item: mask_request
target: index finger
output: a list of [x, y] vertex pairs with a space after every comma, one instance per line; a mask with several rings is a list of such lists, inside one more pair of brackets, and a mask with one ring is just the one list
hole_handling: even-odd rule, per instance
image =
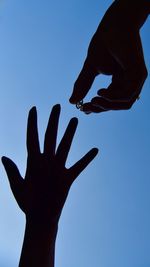
[[86, 96], [90, 89], [93, 83], [95, 78], [98, 74], [96, 70], [95, 71], [92, 65], [91, 65], [89, 60], [86, 59], [86, 60], [80, 73], [74, 85], [73, 92], [69, 100], [71, 104], [75, 104], [80, 101]]

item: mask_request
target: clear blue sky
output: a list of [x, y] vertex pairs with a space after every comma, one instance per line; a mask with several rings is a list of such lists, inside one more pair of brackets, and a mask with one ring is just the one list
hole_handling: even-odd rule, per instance
[[[99, 154], [93, 162], [82, 174], [74, 184], [71, 190], [60, 221], [56, 250], [56, 267], [89, 267], [93, 266], [110, 267], [150, 267], [150, 129], [150, 103], [150, 78], [147, 79], [142, 92], [141, 98], [130, 111], [109, 112], [104, 114], [88, 116], [82, 114], [69, 104], [68, 99], [71, 93], [73, 84], [79, 72], [86, 54], [88, 43], [105, 11], [113, 1], [107, 0], [96, 1], [78, 0], [50, 1], [28, 0], [24, 1], [14, 0], [2, 0], [0, 4], [0, 154], [10, 156], [18, 165], [23, 175], [25, 170], [26, 160], [25, 140], [26, 136], [26, 123], [28, 111], [34, 104], [38, 107], [40, 139], [42, 145], [44, 132], [51, 107], [57, 103], [61, 103], [62, 109], [59, 132], [59, 141], [71, 116], [79, 117], [79, 125], [68, 160], [68, 166], [72, 164], [94, 145], [101, 149]], [[16, 267], [18, 262], [23, 238], [25, 217], [18, 207], [11, 193], [4, 169], [0, 163], [0, 267]], [[141, 32], [148, 71], [150, 68], [150, 20], [148, 19]], [[88, 98], [94, 95], [98, 89], [107, 85], [109, 81], [108, 77], [101, 76], [96, 81], [90, 93]]]

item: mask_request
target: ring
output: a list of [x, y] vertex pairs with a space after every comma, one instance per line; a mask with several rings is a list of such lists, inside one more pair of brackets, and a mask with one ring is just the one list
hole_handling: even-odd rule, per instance
[[76, 108], [78, 109], [82, 109], [83, 104], [83, 100], [80, 101], [76, 103]]

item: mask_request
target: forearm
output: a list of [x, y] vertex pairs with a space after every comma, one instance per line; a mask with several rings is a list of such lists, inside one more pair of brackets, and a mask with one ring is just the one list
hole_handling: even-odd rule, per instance
[[54, 267], [55, 248], [55, 244], [57, 233], [57, 225], [50, 226], [49, 229], [45, 229], [45, 227], [41, 228], [37, 227], [31, 223], [27, 222], [26, 225], [23, 245], [20, 260], [19, 267], [48, 267]]

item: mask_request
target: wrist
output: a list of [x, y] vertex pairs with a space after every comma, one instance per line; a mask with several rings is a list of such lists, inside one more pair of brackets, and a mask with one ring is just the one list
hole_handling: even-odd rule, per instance
[[44, 236], [44, 235], [49, 236], [47, 235], [51, 235], [52, 231], [53, 233], [57, 233], [58, 227], [58, 221], [50, 220], [52, 221], [46, 220], [48, 221], [41, 219], [36, 219], [32, 217], [26, 216], [26, 225], [25, 229], [28, 231], [30, 231], [34, 234], [38, 234], [37, 233]]
[[43, 248], [43, 250], [47, 248], [49, 251], [55, 244], [58, 229], [58, 225], [54, 224], [50, 224], [50, 225], [46, 227], [44, 224], [44, 226], [38, 225], [40, 224], [35, 224], [32, 222], [27, 220], [26, 222], [25, 231], [25, 240], [30, 243], [32, 243], [32, 247], [35, 248], [36, 248], [37, 252], [39, 250], [41, 250], [41, 245]]
[[50, 225], [46, 227], [40, 223], [34, 221], [28, 218], [26, 218], [26, 222], [24, 239], [21, 256], [20, 260], [19, 267], [26, 267], [30, 266], [37, 267], [54, 267], [55, 246], [56, 236], [57, 236], [58, 224], [54, 223], [48, 224]]

